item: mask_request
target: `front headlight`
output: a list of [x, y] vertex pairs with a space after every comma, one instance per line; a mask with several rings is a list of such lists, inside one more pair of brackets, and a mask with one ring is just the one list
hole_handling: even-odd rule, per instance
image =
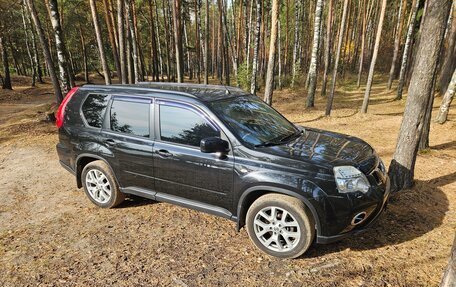
[[349, 193], [359, 191], [365, 193], [367, 193], [370, 187], [369, 182], [364, 174], [356, 168], [352, 166], [339, 166], [334, 168], [334, 174], [337, 186], [340, 193]]

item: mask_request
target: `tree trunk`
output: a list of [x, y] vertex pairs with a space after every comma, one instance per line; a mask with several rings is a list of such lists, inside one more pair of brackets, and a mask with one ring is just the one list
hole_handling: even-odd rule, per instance
[[205, 57], [204, 64], [205, 65], [204, 84], [208, 85], [209, 71], [209, 60], [208, 56], [209, 52], [208, 46], [209, 47], [209, 0], [206, 0], [206, 5], [205, 24], [205, 43], [204, 47], [205, 51], [204, 56]]
[[439, 287], [452, 287], [456, 286], [456, 236], [455, 236], [451, 250], [450, 258], [445, 272]]
[[117, 24], [118, 32], [119, 49], [120, 67], [121, 67], [120, 72], [118, 76], [121, 81], [122, 84], [127, 84], [128, 82], [128, 77], [126, 53], [125, 31], [124, 18], [124, 0], [117, 0], [117, 16], [118, 26]]
[[86, 47], [85, 38], [81, 27], [79, 24], [79, 30], [81, 42], [81, 47], [83, 58], [84, 76], [85, 82], [87, 83], [91, 82], [89, 80], [88, 68], [88, 64]]
[[170, 27], [168, 19], [166, 5], [163, 3], [162, 7], [163, 19], [165, 31], [165, 39], [166, 59], [166, 69], [167, 81], [170, 81], [171, 73], [170, 69], [171, 63], [171, 57], [170, 57], [172, 52], [171, 49], [170, 41], [172, 36], [171, 35]]
[[417, 62], [411, 80], [406, 105], [395, 152], [388, 172], [391, 180], [391, 187], [392, 191], [398, 191], [403, 189], [412, 187], [413, 183], [415, 162], [426, 110], [431, 99], [431, 93], [433, 85], [434, 74], [436, 70], [440, 49], [445, 29], [446, 22], [450, 8], [451, 0], [429, 0], [428, 5], [428, 11], [423, 23], [420, 44], [416, 55]]
[[33, 60], [35, 64], [38, 82], [42, 84], [44, 83], [43, 79], [42, 78], [42, 72], [40, 60], [37, 46], [36, 41], [35, 31], [32, 26], [32, 21], [30, 13], [27, 4], [26, 0], [23, 0], [23, 4], [25, 8], [26, 17], [27, 25], [30, 30], [32, 48], [33, 56]]
[[260, 0], [255, 0], [256, 2], [257, 17], [256, 21], [255, 36], [254, 49], [253, 60], [252, 71], [251, 82], [251, 86], [250, 90], [251, 94], [256, 95], [257, 85], [256, 81], [257, 77], [258, 67], [259, 49], [260, 41], [260, 31], [262, 8], [262, 4]]
[[195, 54], [196, 62], [195, 60], [196, 68], [196, 75], [198, 84], [202, 83], [201, 82], [201, 74], [200, 67], [201, 69], [200, 63], [201, 59], [200, 48], [201, 44], [200, 37], [200, 28], [199, 24], [200, 24], [199, 20], [200, 0], [195, 0], [195, 4], [194, 2], [195, 8]]
[[95, 0], [90, 0], [90, 4], [92, 17], [96, 35], [98, 47], [100, 58], [101, 63], [103, 68], [103, 72], [105, 80], [106, 85], [110, 85], [111, 83], [110, 72], [105, 55], [103, 43], [102, 36], [98, 21], [98, 17], [97, 12]]
[[58, 79], [53, 67], [54, 67], [53, 61], [45, 35], [44, 31], [42, 26], [33, 0], [27, 0], [27, 4], [38, 35], [39, 35], [40, 42], [43, 50], [44, 56], [51, 80], [52, 82], [57, 104], [60, 104], [63, 99], [61, 90]]
[[387, 0], [383, 0], [382, 2], [382, 6], [379, 20], [378, 25], [376, 37], [373, 54], [370, 67], [367, 83], [365, 93], [361, 110], [362, 113], [367, 113], [367, 111], [369, 100], [373, 79], [374, 73], [380, 42], [383, 24], [386, 8]]
[[2, 83], [2, 89], [7, 89], [12, 90], [12, 86], [11, 82], [9, 66], [8, 59], [7, 50], [4, 42], [4, 38], [2, 37], [0, 37], [0, 50], [1, 50], [3, 66], [4, 76]]
[[52, 26], [54, 31], [56, 48], [57, 54], [58, 64], [60, 75], [60, 79], [61, 89], [64, 94], [67, 94], [71, 88], [70, 77], [68, 73], [67, 74], [69, 63], [67, 57], [67, 53], [62, 29], [60, 19], [58, 7], [57, 0], [48, 0], [48, 4]]
[[282, 64], [283, 66], [282, 59], [282, 49], [281, 30], [281, 22], [279, 18], [278, 25], [278, 48], [278, 88], [281, 89], [282, 89]]
[[416, 17], [420, 2], [419, 0], [414, 0], [411, 12], [411, 16], [405, 43], [402, 57], [402, 61], [400, 71], [398, 87], [397, 94], [395, 100], [401, 100], [402, 98], [403, 89], [405, 81], [406, 71], [408, 63], [410, 50], [414, 32], [415, 29]]
[[444, 96], [443, 97], [439, 111], [439, 113], [436, 119], [437, 122], [441, 124], [445, 123], [447, 120], [447, 118], [449, 111], [450, 106], [452, 101], [454, 97], [456, 86], [456, 69], [455, 69], [447, 89]]
[[174, 33], [175, 49], [176, 61], [176, 65], [177, 79], [178, 83], [184, 83], [184, 67], [183, 56], [182, 37], [181, 4], [181, 0], [173, 0], [173, 13]]
[[400, 2], [399, 7], [397, 22], [395, 39], [393, 56], [390, 70], [389, 74], [388, 85], [388, 90], [390, 90], [392, 85], [392, 82], [396, 74], [396, 70], [397, 60], [399, 52], [401, 42], [403, 26], [404, 22], [405, 10], [407, 5], [407, 1], [405, 0], [401, 0], [401, 4]]
[[[274, 85], [274, 72], [276, 51], [277, 39], [278, 35], [277, 34], [278, 27], [279, 5], [279, 0], [273, 0], [272, 5], [272, 15], [271, 30], [269, 52], [269, 57], [267, 70], [265, 91], [264, 96], [264, 100], [268, 105], [272, 105], [272, 100]], [[321, 1], [323, 0], [318, 0]]]
[[446, 92], [451, 78], [452, 73], [456, 67], [456, 5], [453, 1], [452, 8], [452, 18], [451, 25], [449, 29], [447, 37], [449, 39], [447, 48], [444, 57], [439, 84], [439, 89], [441, 93]]
[[318, 65], [318, 57], [320, 38], [321, 19], [323, 4], [323, 0], [317, 0], [315, 11], [314, 31], [313, 40], [313, 44], [311, 57], [311, 61], [309, 70], [308, 75], [309, 82], [308, 83], [307, 99], [306, 106], [307, 108], [314, 107], [315, 92], [316, 90]]
[[29, 57], [32, 74], [32, 81], [31, 86], [34, 87], [36, 83], [37, 70], [36, 63], [32, 54], [32, 52], [29, 41], [31, 39], [28, 32], [31, 27], [28, 26], [26, 19], [26, 15], [24, 9], [25, 7], [26, 9], [26, 4], [25, 2], [21, 4], [21, 14], [23, 23], [25, 38], [25, 40], [27, 52], [28, 57]]
[[149, 15], [150, 19], [149, 28], [151, 41], [151, 66], [150, 64], [151, 72], [151, 77], [152, 81], [159, 81], [158, 64], [159, 63], [157, 49], [157, 43], [155, 29], [156, 31], [155, 25], [154, 8], [153, 10], [152, 0], [148, 0], [149, 11]]
[[326, 32], [325, 48], [324, 63], [325, 61], [324, 70], [322, 84], [321, 94], [323, 97], [326, 96], [327, 80], [328, 73], [330, 68], [331, 58], [332, 36], [331, 38], [332, 32], [333, 10], [333, 6], [334, 0], [329, 0], [329, 3], [327, 19]]
[[343, 39], [345, 28], [345, 24], [347, 16], [348, 4], [348, 0], [344, 0], [343, 10], [342, 14], [342, 18], [339, 31], [339, 36], [337, 50], [332, 78], [331, 89], [330, 94], [328, 98], [327, 105], [325, 113], [326, 116], [329, 116], [331, 112], [334, 96], [336, 84], [338, 67], [339, 63]]
[[141, 80], [139, 65], [138, 46], [136, 34], [136, 32], [134, 28], [134, 25], [132, 9], [130, 0], [128, 0], [125, 7], [128, 24], [129, 32], [131, 36], [131, 44], [132, 52], [131, 54], [133, 58], [133, 71], [134, 71], [132, 80], [134, 80], [130, 83], [134, 84], [140, 82]]
[[301, 4], [300, 6], [300, 1], [296, 1], [295, 4], [295, 18], [294, 37], [293, 56], [292, 71], [291, 88], [293, 88], [295, 83], [298, 70], [299, 63], [298, 57], [301, 57], [297, 54], [299, 54], [299, 41], [300, 43], [299, 30], [300, 25], [299, 21], [300, 11]]
[[108, 37], [111, 45], [114, 62], [116, 69], [117, 76], [120, 80], [121, 79], [120, 74], [121, 76], [121, 67], [119, 57], [117, 44], [115, 34], [115, 28], [113, 25], [112, 16], [112, 12], [108, 0], [103, 0], [103, 2], [105, 10], [105, 20], [108, 32]]

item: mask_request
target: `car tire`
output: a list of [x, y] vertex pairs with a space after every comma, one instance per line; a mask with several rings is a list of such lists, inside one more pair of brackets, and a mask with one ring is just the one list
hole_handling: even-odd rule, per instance
[[111, 168], [104, 161], [98, 160], [88, 163], [83, 170], [81, 176], [82, 185], [87, 196], [94, 204], [102, 208], [112, 208], [117, 206], [125, 200], [125, 194], [121, 192]]
[[261, 250], [266, 253], [275, 257], [284, 258], [297, 258], [306, 252], [312, 243], [315, 235], [315, 225], [314, 220], [309, 210], [301, 200], [290, 196], [279, 194], [266, 194], [257, 199], [249, 208], [246, 217], [246, 225], [249, 236], [253, 243]]

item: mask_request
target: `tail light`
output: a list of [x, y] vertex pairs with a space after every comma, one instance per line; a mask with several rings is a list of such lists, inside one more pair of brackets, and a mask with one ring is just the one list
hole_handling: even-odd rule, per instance
[[57, 111], [56, 118], [56, 126], [59, 128], [63, 126], [64, 118], [65, 114], [65, 110], [68, 103], [72, 96], [76, 93], [79, 88], [80, 87], [74, 87], [69, 91], [61, 103]]

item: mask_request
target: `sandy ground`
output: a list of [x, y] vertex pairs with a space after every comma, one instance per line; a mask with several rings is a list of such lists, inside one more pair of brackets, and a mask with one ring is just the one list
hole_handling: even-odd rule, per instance
[[[234, 222], [175, 206], [136, 198], [129, 200], [116, 209], [106, 210], [96, 208], [75, 185], [75, 178], [59, 166], [55, 149], [57, 138], [53, 124], [42, 121], [53, 100], [49, 84], [32, 89], [26, 87], [27, 79], [15, 78], [15, 92], [0, 91], [0, 224], [0, 286], [135, 286], [144, 285], [203, 286], [437, 286], [447, 262], [456, 228], [456, 108], [450, 112], [450, 121], [443, 125], [432, 124], [431, 149], [418, 157], [416, 172], [416, 187], [397, 194], [375, 227], [362, 235], [333, 244], [313, 246], [302, 258], [295, 260], [281, 260], [270, 257], [255, 249], [244, 229], [237, 233]], [[305, 90], [301, 89], [276, 91], [274, 106], [293, 121], [302, 125], [342, 132], [363, 138], [375, 147], [387, 164], [392, 158], [405, 101], [393, 102], [394, 92], [386, 92], [384, 83], [375, 83], [368, 115], [357, 114], [362, 100], [363, 91], [354, 89], [349, 83], [336, 94], [335, 110], [331, 118], [323, 117], [325, 100], [319, 97], [315, 109], [303, 110]], [[435, 111], [441, 99], [437, 97]]]

